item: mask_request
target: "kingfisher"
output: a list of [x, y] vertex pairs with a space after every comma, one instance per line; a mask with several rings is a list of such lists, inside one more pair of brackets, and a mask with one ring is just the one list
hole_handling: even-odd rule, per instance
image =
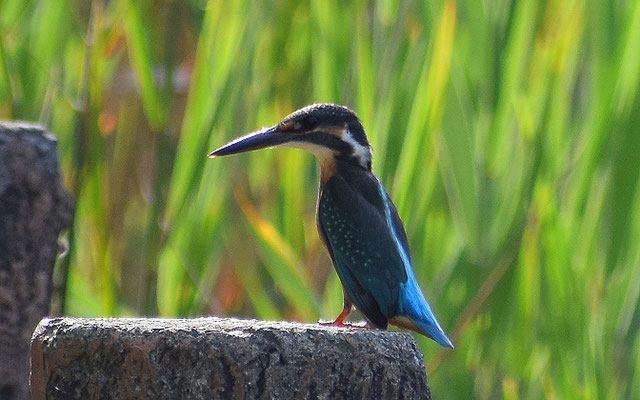
[[442, 330], [414, 275], [406, 233], [395, 206], [380, 180], [373, 174], [371, 168], [372, 150], [362, 125], [355, 112], [344, 106], [325, 103], [309, 105], [290, 114], [275, 125], [252, 132], [236, 139], [208, 154], [209, 158], [234, 154], [270, 147], [285, 146], [303, 149], [313, 154], [320, 164], [320, 180], [316, 211], [317, 227], [321, 238], [327, 249], [343, 288], [343, 309], [330, 325], [341, 326], [356, 326], [345, 321], [354, 307], [362, 313], [366, 320], [366, 327], [386, 329], [389, 324], [415, 331], [432, 339], [443, 346], [453, 348], [453, 344]]

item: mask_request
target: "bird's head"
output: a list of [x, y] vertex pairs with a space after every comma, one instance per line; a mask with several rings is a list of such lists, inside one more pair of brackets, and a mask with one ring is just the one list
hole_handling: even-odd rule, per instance
[[367, 170], [371, 170], [371, 148], [367, 140], [363, 127], [355, 113], [347, 107], [331, 104], [313, 104], [298, 110], [287, 116], [276, 125], [264, 128], [240, 137], [208, 154], [209, 158], [282, 145], [304, 149], [314, 154], [321, 163], [331, 157], [354, 161]]

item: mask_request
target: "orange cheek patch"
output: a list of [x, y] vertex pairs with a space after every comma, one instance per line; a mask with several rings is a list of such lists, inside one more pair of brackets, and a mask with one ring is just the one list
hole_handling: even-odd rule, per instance
[[290, 131], [294, 129], [295, 123], [292, 121], [290, 121], [278, 127], [278, 130], [283, 131]]
[[333, 127], [328, 127], [322, 130], [325, 134], [326, 133], [342, 138], [347, 129], [345, 125], [345, 127], [335, 127], [331, 126]]

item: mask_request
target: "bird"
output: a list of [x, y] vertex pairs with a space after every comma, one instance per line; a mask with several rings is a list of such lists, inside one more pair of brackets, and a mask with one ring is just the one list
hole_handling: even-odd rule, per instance
[[417, 332], [432, 339], [443, 347], [453, 348], [453, 344], [442, 329], [418, 284], [413, 269], [406, 232], [394, 204], [381, 182], [371, 171], [372, 150], [362, 124], [354, 111], [344, 106], [328, 103], [321, 103], [307, 106], [295, 111], [273, 126], [264, 127], [234, 140], [207, 154], [212, 158], [272, 147], [284, 146], [302, 149], [313, 154], [320, 164], [320, 180], [316, 209], [317, 228], [343, 287], [343, 309], [334, 320], [326, 323], [337, 326], [356, 326], [345, 321], [355, 306], [365, 318], [367, 328], [387, 329], [389, 324]]

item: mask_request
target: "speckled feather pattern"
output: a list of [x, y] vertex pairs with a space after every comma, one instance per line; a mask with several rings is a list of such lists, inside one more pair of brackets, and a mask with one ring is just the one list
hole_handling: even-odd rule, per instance
[[372, 325], [384, 329], [390, 323], [425, 334], [444, 346], [453, 347], [440, 327], [415, 278], [412, 267], [407, 237], [395, 207], [378, 178], [371, 171], [371, 150], [362, 125], [354, 112], [346, 107], [333, 104], [313, 104], [294, 112], [272, 127], [264, 128], [234, 141], [210, 153], [209, 158], [282, 145], [301, 148], [315, 155], [321, 166], [321, 175], [317, 214], [317, 223], [320, 235], [327, 248], [344, 289], [345, 307], [335, 323], [339, 325], [353, 305], [362, 312]]

